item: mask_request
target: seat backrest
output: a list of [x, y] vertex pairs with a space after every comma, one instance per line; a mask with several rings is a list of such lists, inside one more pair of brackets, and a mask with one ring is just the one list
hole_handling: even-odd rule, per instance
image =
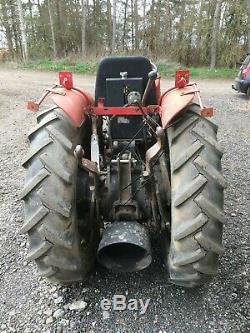
[[[95, 101], [97, 102], [99, 98], [106, 98], [106, 79], [111, 78], [120, 78], [120, 72], [127, 72], [127, 78], [143, 78], [143, 91], [145, 90], [148, 80], [148, 73], [152, 70], [152, 66], [150, 62], [147, 58], [140, 56], [130, 56], [128, 57], [109, 57], [102, 59], [99, 65], [96, 78], [95, 93]], [[157, 104], [156, 99], [156, 89], [155, 84], [153, 84], [146, 101], [146, 105], [152, 105]]]

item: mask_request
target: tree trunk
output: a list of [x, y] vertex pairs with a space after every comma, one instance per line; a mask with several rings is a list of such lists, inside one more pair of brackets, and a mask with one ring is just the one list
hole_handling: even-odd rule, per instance
[[136, 51], [139, 50], [139, 26], [138, 9], [138, 1], [136, 0], [134, 0], [134, 25], [135, 31], [134, 35], [135, 43], [135, 49]]
[[19, 57], [21, 48], [21, 43], [20, 36], [19, 25], [16, 24], [18, 19], [17, 16], [18, 16], [16, 13], [16, 6], [12, 1], [10, 4], [10, 13], [11, 25], [12, 35], [14, 38], [14, 43], [12, 42], [14, 47], [16, 56]]
[[9, 23], [6, 2], [5, 0], [2, 0], [0, 1], [2, 13], [1, 18], [2, 23], [5, 30], [5, 32], [8, 48], [11, 58], [15, 57], [14, 56], [13, 44], [12, 37], [11, 27]]
[[113, 22], [112, 37], [112, 51], [113, 53], [116, 49], [116, 0], [113, 0]]
[[64, 38], [64, 34], [63, 30], [64, 26], [63, 21], [63, 15], [62, 0], [56, 0], [56, 4], [57, 22], [57, 52], [59, 56], [65, 56], [65, 51]]
[[247, 5], [248, 21], [248, 26], [247, 24], [248, 30], [248, 50], [247, 50], [250, 54], [250, 1], [248, 0], [248, 1], [246, 0]]
[[199, 11], [197, 23], [197, 41], [196, 45], [198, 50], [199, 53], [200, 51], [201, 45], [201, 41], [203, 36], [202, 32], [203, 16], [203, 12], [204, 0], [200, 0], [199, 3]]
[[82, 49], [82, 56], [84, 60], [86, 57], [86, 2], [85, 0], [81, 0], [82, 8], [82, 21], [81, 28], [82, 38], [81, 43], [82, 41], [82, 46], [81, 51]]
[[171, 30], [172, 23], [170, 6], [170, 2], [169, 0], [165, 0], [165, 7], [166, 13], [164, 25], [164, 48], [169, 45], [171, 44], [172, 35]]
[[125, 42], [127, 27], [127, 12], [128, 0], [126, 0], [124, 4], [124, 17], [123, 28], [122, 43], [122, 47], [124, 51], [126, 49], [125, 44], [128, 44], [126, 43]]
[[27, 61], [29, 56], [28, 53], [28, 49], [26, 33], [24, 18], [22, 6], [22, 4], [21, 0], [17, 0], [18, 10], [20, 25], [21, 34], [22, 48], [22, 52], [23, 60], [26, 61]]
[[111, 4], [110, 0], [107, 0], [107, 43], [109, 55], [112, 51], [112, 15]]
[[131, 38], [132, 50], [134, 50], [134, 0], [132, 0], [130, 1], [131, 13]]
[[31, 1], [31, 0], [28, 1], [29, 12], [31, 24], [32, 36], [33, 41], [35, 38], [35, 28], [33, 16], [32, 5], [33, 5]]
[[51, 4], [51, 0], [48, 0], [48, 8], [50, 24], [52, 40], [53, 52], [54, 58], [58, 57], [57, 56], [57, 52], [55, 36], [54, 25], [54, 21], [53, 17]]
[[143, 46], [144, 52], [147, 46], [146, 35], [146, 27], [147, 29], [146, 20], [146, 12], [147, 0], [143, 0]]
[[211, 48], [210, 55], [211, 53], [210, 65], [210, 69], [214, 69], [216, 65], [217, 51], [217, 33], [219, 28], [220, 22], [221, 7], [222, 5], [223, 0], [217, 0], [216, 2], [216, 6], [213, 21], [213, 26], [211, 44]]

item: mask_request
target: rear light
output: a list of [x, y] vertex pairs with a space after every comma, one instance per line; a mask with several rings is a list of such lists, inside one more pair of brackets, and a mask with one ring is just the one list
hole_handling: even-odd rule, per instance
[[73, 88], [73, 80], [72, 73], [67, 71], [63, 71], [59, 72], [59, 79], [60, 85], [62, 85], [64, 87], [68, 90], [69, 90]]
[[242, 73], [242, 78], [245, 79], [248, 75], [249, 73], [250, 75], [250, 66], [249, 66], [243, 70]]
[[175, 80], [175, 87], [178, 88], [184, 88], [189, 82], [190, 73], [189, 70], [178, 70], [176, 71]]

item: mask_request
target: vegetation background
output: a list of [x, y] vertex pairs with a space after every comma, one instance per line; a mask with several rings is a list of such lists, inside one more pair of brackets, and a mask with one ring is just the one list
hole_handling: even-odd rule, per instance
[[[235, 69], [237, 62], [241, 61], [250, 49], [250, 0], [121, 0], [0, 0], [0, 44], [6, 59], [24, 63], [25, 67], [34, 68], [59, 70], [63, 68], [67, 68], [77, 72], [92, 74], [96, 69], [96, 65], [101, 57], [109, 55], [134, 55], [139, 54], [148, 56], [156, 61], [162, 74], [167, 75], [180, 65], [191, 67], [193, 75], [210, 76], [231, 76]], [[214, 70], [217, 66], [222, 69]]]

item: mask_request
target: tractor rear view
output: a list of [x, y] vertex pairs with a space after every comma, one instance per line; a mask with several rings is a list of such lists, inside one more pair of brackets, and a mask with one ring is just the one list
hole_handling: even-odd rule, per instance
[[74, 87], [71, 72], [59, 73], [60, 83], [47, 90], [38, 102], [28, 102], [29, 110], [37, 111], [44, 98], [50, 96], [55, 105], [37, 114], [37, 125], [29, 134], [30, 150], [23, 164], [26, 169], [26, 181], [21, 195], [24, 201], [25, 219], [21, 232], [28, 232], [30, 244], [28, 259], [36, 262], [39, 274], [55, 282], [68, 283], [86, 279], [94, 269], [96, 260], [109, 269], [122, 272], [130, 272], [144, 269], [150, 265], [152, 258], [150, 234], [157, 235], [162, 247], [163, 261], [166, 267], [166, 275], [172, 283], [186, 287], [200, 286], [218, 272], [218, 257], [223, 253], [222, 238], [222, 229], [225, 219], [223, 213], [223, 191], [226, 184], [221, 172], [222, 151], [217, 141], [217, 126], [206, 118], [212, 116], [212, 109], [203, 106], [197, 85], [189, 83], [189, 72], [184, 70], [177, 71], [174, 87], [161, 94], [157, 68], [145, 57], [110, 57], [102, 60], [97, 73], [94, 99], [87, 93]]

